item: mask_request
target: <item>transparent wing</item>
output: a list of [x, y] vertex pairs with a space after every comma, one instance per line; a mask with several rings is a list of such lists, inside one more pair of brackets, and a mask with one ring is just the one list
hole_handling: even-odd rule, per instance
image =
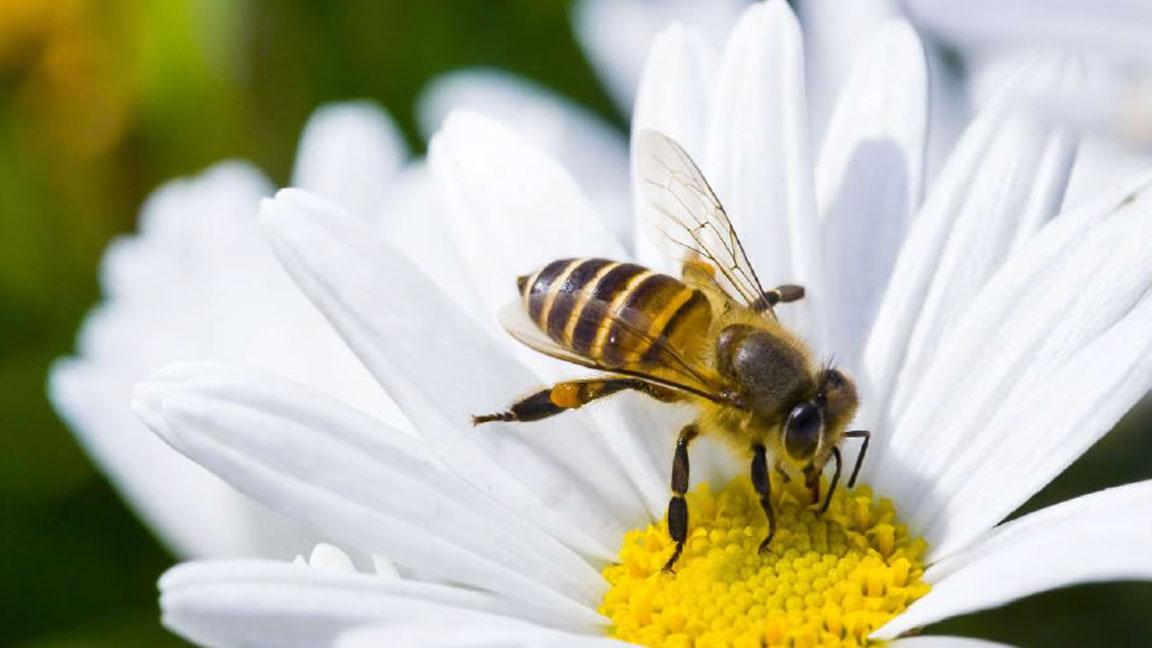
[[695, 163], [679, 144], [657, 131], [643, 130], [637, 134], [637, 150], [641, 190], [656, 213], [657, 225], [670, 240], [687, 251], [690, 260], [700, 259], [714, 267], [718, 286], [749, 307], [761, 302], [764, 290], [729, 218], [714, 192]]
[[[608, 314], [606, 303], [592, 300], [580, 311], [576, 324], [597, 327], [603, 323], [612, 327], [611, 340], [606, 343], [617, 349], [632, 350], [633, 358], [624, 353], [615, 361], [594, 357], [573, 347], [561, 345], [550, 337], [530, 319], [521, 301], [517, 300], [500, 309], [499, 319], [502, 325], [516, 340], [537, 351], [572, 364], [602, 371], [641, 378], [660, 385], [720, 402], [726, 401], [722, 389], [705, 369], [696, 366], [670, 345], [666, 339], [650, 335], [642, 328], [644, 315], [627, 308], [624, 313]], [[562, 300], [573, 298], [567, 295], [556, 295]], [[564, 308], [559, 304], [554, 304], [552, 308]]]

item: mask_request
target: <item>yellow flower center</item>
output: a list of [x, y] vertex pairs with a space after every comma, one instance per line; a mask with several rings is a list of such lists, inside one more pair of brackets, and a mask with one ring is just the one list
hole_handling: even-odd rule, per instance
[[869, 644], [868, 635], [930, 590], [922, 579], [926, 542], [911, 536], [897, 518], [890, 499], [876, 500], [868, 487], [837, 491], [828, 511], [821, 516], [800, 483], [774, 484], [773, 501], [778, 531], [764, 555], [757, 550], [767, 531], [767, 522], [748, 478], [736, 479], [716, 494], [705, 483], [687, 495], [690, 527], [684, 550], [672, 574], [661, 571], [674, 546], [663, 522], [626, 533], [617, 562], [602, 572], [610, 586], [598, 610], [612, 621], [610, 636], [648, 646], [852, 646]]

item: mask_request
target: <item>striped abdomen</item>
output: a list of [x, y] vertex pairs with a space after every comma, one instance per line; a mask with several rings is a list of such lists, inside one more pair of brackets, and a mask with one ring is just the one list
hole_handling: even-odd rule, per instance
[[711, 317], [711, 309], [704, 294], [672, 277], [654, 272], [634, 264], [597, 259], [565, 259], [552, 262], [532, 275], [518, 278], [518, 285], [529, 316], [549, 337], [563, 347], [611, 367], [642, 364], [655, 360], [652, 348], [656, 340], [662, 340], [681, 352], [706, 335]]

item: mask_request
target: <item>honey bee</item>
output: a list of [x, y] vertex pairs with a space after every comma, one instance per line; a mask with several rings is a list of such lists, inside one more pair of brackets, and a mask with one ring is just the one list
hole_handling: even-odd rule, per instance
[[678, 144], [655, 131], [642, 131], [637, 141], [641, 177], [647, 200], [661, 216], [669, 240], [687, 250], [679, 279], [630, 263], [591, 258], [556, 260], [517, 281], [521, 299], [501, 315], [506, 329], [520, 342], [552, 357], [609, 374], [600, 378], [563, 382], [516, 401], [506, 412], [472, 417], [475, 424], [497, 421], [537, 421], [625, 390], [635, 390], [663, 402], [683, 402], [696, 406], [696, 419], [680, 431], [673, 457], [667, 529], [676, 546], [664, 569], [671, 572], [684, 547], [688, 528], [689, 445], [701, 434], [715, 435], [751, 458], [751, 479], [767, 519], [768, 531], [759, 551], [767, 549], [776, 531], [768, 457], [781, 478], [802, 474], [814, 505], [820, 504], [820, 478], [827, 462], [834, 459], [834, 472], [820, 512], [826, 511], [841, 475], [842, 461], [839, 445], [846, 436], [864, 440], [848, 483], [854, 487], [870, 438], [869, 431], [847, 429], [859, 405], [855, 382], [842, 370], [817, 362], [807, 344], [778, 321], [774, 308], [804, 298], [804, 288], [793, 284], [764, 291], [727, 214], [697, 166]]

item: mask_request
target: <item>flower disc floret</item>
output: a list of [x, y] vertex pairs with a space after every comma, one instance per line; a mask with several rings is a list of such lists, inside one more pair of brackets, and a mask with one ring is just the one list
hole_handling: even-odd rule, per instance
[[610, 636], [648, 646], [867, 646], [870, 633], [901, 612], [930, 589], [922, 579], [926, 544], [899, 522], [891, 500], [875, 498], [868, 487], [836, 493], [827, 512], [821, 514], [807, 500], [807, 493], [796, 483], [776, 485], [773, 500], [779, 526], [767, 552], [757, 552], [768, 528], [763, 513], [748, 478], [738, 478], [715, 494], [706, 483], [688, 494], [691, 525], [684, 552], [672, 574], [661, 570], [674, 548], [663, 522], [626, 533], [618, 560], [602, 572], [611, 586], [598, 609], [611, 620]]

